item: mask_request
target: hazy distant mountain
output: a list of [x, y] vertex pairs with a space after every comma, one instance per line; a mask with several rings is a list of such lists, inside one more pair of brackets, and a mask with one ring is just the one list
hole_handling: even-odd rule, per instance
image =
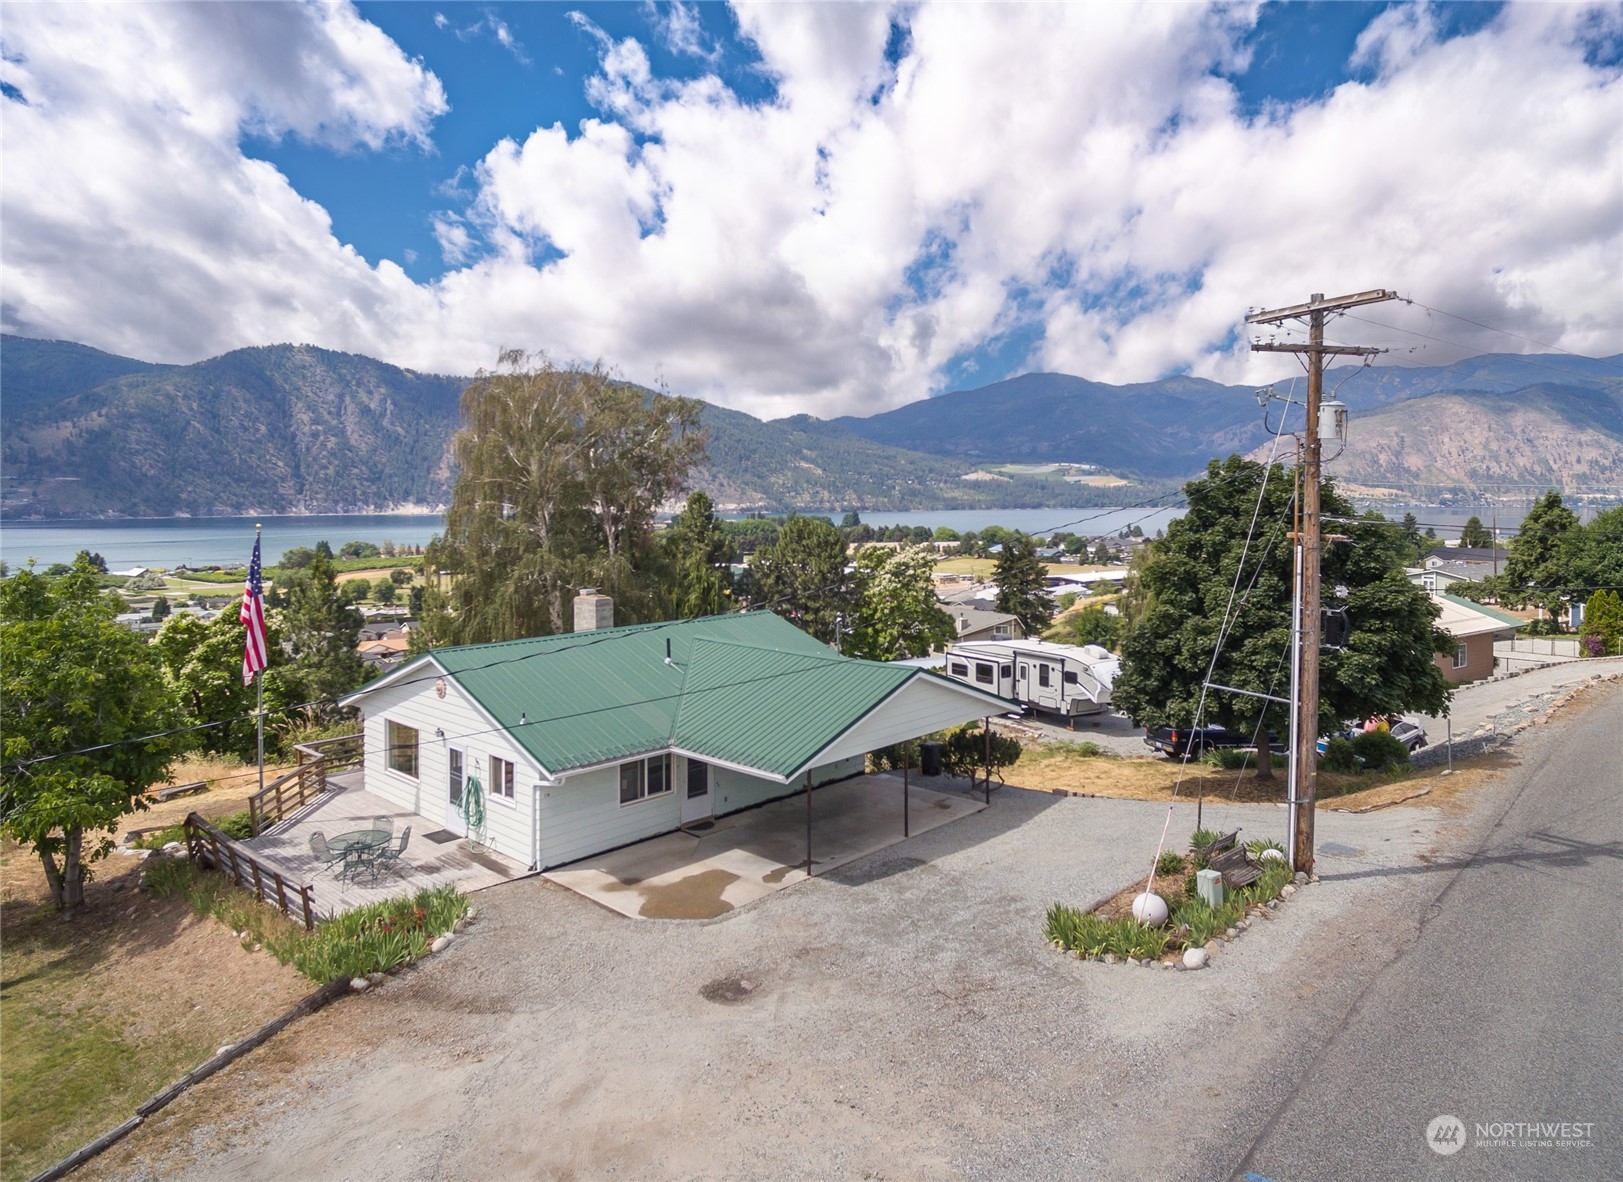
[[[361, 356], [290, 345], [244, 349], [189, 366], [151, 365], [72, 343], [0, 337], [0, 458], [5, 512], [12, 517], [368, 511], [447, 501], [453, 477], [449, 454], [464, 377], [419, 374]], [[1203, 468], [1209, 457], [1256, 451], [1268, 438], [1253, 389], [1185, 377], [1116, 387], [1062, 374], [1031, 374], [926, 400], [869, 418], [760, 420], [736, 411], [706, 406], [709, 464], [696, 481], [726, 507], [811, 510], [1090, 506], [1146, 499]], [[1487, 355], [1446, 367], [1336, 369], [1325, 384], [1353, 409], [1353, 444], [1331, 469], [1350, 483], [1422, 494], [1505, 485], [1604, 491], [1623, 487], [1623, 358]], [[1032, 476], [986, 473], [987, 466], [1020, 462], [1092, 464], [1139, 482], [1128, 488], [1102, 489]]]
[[[362, 512], [446, 502], [452, 485], [449, 445], [459, 422], [458, 402], [468, 378], [419, 374], [367, 358], [304, 346], [283, 345], [239, 350], [190, 366], [152, 366], [62, 342], [45, 342], [7, 336], [0, 340], [0, 403], [5, 512], [12, 516], [153, 516], [288, 512]], [[736, 411], [707, 405], [703, 413], [710, 463], [696, 481], [724, 505], [744, 508], [821, 510], [1084, 506], [1112, 503], [1112, 492], [1038, 478], [964, 481], [975, 464], [881, 445], [835, 425], [804, 416], [767, 423]]]

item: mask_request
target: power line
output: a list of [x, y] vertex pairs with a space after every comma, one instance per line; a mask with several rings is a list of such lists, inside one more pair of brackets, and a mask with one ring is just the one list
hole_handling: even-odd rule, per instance
[[1481, 328], [1530, 343], [1558, 352], [1610, 366], [1623, 372], [1623, 366], [1604, 358], [1598, 358], [1576, 352], [1552, 343], [1546, 342], [1488, 324], [1444, 310], [1432, 307], [1412, 298], [1400, 298], [1401, 302]]

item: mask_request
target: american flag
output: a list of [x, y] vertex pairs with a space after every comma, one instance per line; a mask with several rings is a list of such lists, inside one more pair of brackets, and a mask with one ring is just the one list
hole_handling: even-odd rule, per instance
[[251, 564], [248, 571], [240, 614], [240, 618], [246, 629], [243, 663], [243, 681], [245, 686], [251, 684], [255, 674], [267, 667], [267, 646], [262, 573], [260, 540], [256, 537]]

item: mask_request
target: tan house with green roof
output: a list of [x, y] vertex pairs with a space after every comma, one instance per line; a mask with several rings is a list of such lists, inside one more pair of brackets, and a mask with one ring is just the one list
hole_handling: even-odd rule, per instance
[[510, 642], [431, 650], [344, 700], [364, 715], [364, 789], [463, 834], [483, 814], [478, 840], [521, 864], [542, 870], [863, 773], [869, 751], [1009, 709], [1012, 703], [918, 668], [845, 658], [770, 612], [757, 612], [612, 628], [591, 627], [606, 620], [607, 598], [584, 593], [576, 603], [577, 632]]

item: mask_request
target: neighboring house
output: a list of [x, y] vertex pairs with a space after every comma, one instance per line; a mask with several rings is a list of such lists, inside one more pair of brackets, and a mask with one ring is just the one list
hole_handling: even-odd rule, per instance
[[1417, 568], [1405, 568], [1405, 573], [1410, 582], [1420, 586], [1428, 592], [1441, 593], [1456, 582], [1473, 581], [1491, 573], [1491, 569], [1480, 569], [1470, 564], [1437, 563]]
[[997, 599], [998, 590], [995, 585], [988, 583], [971, 583], [950, 588], [938, 587], [937, 596], [940, 602], [950, 611], [965, 607], [973, 608], [979, 604], [991, 605]]
[[1455, 650], [1451, 655], [1437, 654], [1435, 660], [1447, 680], [1456, 684], [1482, 679], [1494, 673], [1494, 641], [1513, 639], [1517, 630], [1528, 622], [1460, 598], [1435, 593], [1430, 597], [1443, 611], [1437, 623], [1455, 639]]
[[364, 789], [459, 833], [465, 831], [462, 802], [477, 779], [484, 804], [483, 844], [536, 870], [556, 866], [864, 772], [867, 752], [1008, 709], [1008, 701], [909, 666], [847, 659], [769, 611], [612, 628], [609, 597], [583, 593], [575, 602], [576, 632], [502, 643], [430, 650], [343, 700], [364, 715]]
[[1480, 548], [1448, 546], [1435, 548], [1428, 553], [1423, 564], [1427, 567], [1438, 565], [1463, 565], [1487, 567], [1485, 573], [1491, 575], [1496, 567], [1502, 571], [1510, 553], [1506, 549]]
[[964, 606], [954, 606], [947, 612], [954, 620], [957, 642], [1022, 639], [1025, 635], [1024, 630], [1017, 617], [1011, 614]]
[[410, 644], [409, 636], [403, 630], [395, 629], [373, 639], [364, 638], [357, 644], [357, 651], [364, 664], [380, 669], [390, 669], [398, 665], [407, 655]]

